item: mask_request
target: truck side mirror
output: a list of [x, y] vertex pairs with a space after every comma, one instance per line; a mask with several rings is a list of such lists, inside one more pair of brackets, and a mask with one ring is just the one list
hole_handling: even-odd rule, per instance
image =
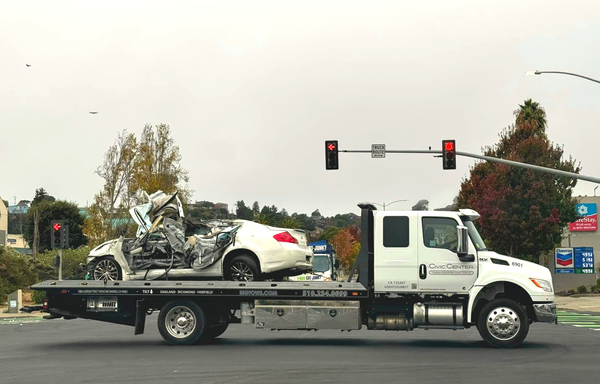
[[468, 255], [469, 248], [468, 235], [468, 229], [467, 227], [462, 225], [458, 225], [457, 228], [458, 242], [457, 249], [457, 253], [459, 257], [463, 257]]

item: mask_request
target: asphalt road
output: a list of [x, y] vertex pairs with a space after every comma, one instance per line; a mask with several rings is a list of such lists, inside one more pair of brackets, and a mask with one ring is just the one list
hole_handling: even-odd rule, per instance
[[179, 347], [166, 345], [156, 330], [156, 314], [148, 317], [146, 335], [134, 336], [132, 327], [82, 320], [50, 320], [33, 323], [0, 325], [0, 383], [203, 383], [274, 383], [289, 382], [350, 383], [363, 382], [369, 384], [384, 383], [597, 383], [600, 379], [600, 331], [567, 324], [532, 324], [528, 338], [520, 349], [505, 350], [494, 349], [482, 342], [476, 330], [416, 330], [412, 332], [356, 331], [352, 332], [326, 331], [311, 332], [301, 331], [273, 332], [255, 329], [247, 325], [231, 325], [225, 334], [209, 345]]

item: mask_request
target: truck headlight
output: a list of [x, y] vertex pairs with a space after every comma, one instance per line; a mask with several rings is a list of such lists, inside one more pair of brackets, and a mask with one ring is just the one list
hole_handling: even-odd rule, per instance
[[553, 290], [553, 288], [551, 282], [545, 280], [534, 278], [530, 278], [530, 279], [533, 283], [535, 285], [539, 288], [543, 289], [546, 292], [552, 292]]

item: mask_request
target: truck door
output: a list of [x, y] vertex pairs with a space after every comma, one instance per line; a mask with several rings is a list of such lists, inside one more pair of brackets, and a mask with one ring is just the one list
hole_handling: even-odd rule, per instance
[[456, 253], [458, 242], [457, 234], [458, 218], [422, 215], [419, 219], [419, 235], [418, 248], [419, 290], [427, 292], [441, 292], [466, 293], [474, 284], [477, 278], [477, 260], [475, 248], [469, 239], [469, 254], [475, 256], [473, 261], [461, 261]]
[[374, 276], [376, 292], [418, 292], [417, 250], [418, 230], [416, 214], [409, 214], [398, 212], [378, 212], [374, 218]]

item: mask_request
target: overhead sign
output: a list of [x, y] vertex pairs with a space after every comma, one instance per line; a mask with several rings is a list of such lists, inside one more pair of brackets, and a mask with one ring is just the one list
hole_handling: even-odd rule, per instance
[[575, 274], [594, 274], [594, 258], [593, 247], [574, 247], [574, 270]]
[[385, 158], [386, 147], [385, 144], [372, 144], [372, 148], [371, 152], [372, 158]]
[[598, 222], [597, 207], [596, 203], [582, 203], [576, 205], [576, 211], [580, 218], [574, 222], [569, 224], [569, 230], [574, 232], [581, 231], [596, 231], [598, 228]]

